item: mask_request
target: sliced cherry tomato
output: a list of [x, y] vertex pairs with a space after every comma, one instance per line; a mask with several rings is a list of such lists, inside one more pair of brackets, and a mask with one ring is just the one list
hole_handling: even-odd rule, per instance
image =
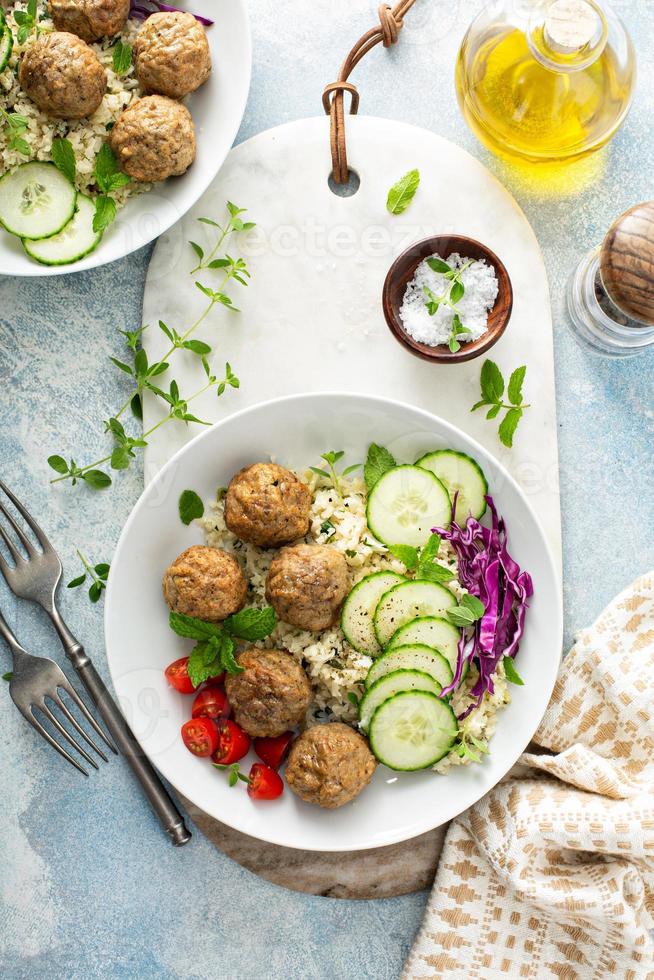
[[182, 725], [181, 732], [184, 744], [191, 753], [199, 757], [208, 757], [216, 750], [218, 743], [218, 731], [215, 722], [209, 718], [199, 717], [186, 722]]
[[228, 717], [230, 713], [230, 707], [224, 690], [216, 685], [212, 684], [199, 691], [193, 702], [192, 709], [192, 718], [201, 717], [208, 717], [215, 720]]
[[221, 765], [230, 765], [240, 760], [248, 753], [250, 746], [250, 739], [246, 732], [232, 720], [221, 720], [217, 722], [218, 740], [218, 745], [212, 756], [212, 761]]
[[259, 758], [270, 767], [277, 770], [284, 760], [288, 752], [290, 744], [294, 736], [290, 731], [276, 737], [262, 737], [254, 739], [254, 749]]
[[170, 664], [165, 670], [165, 675], [166, 679], [171, 686], [180, 693], [185, 694], [189, 694], [194, 693], [195, 689], [188, 674], [188, 667], [189, 657], [183, 657]]
[[278, 798], [283, 793], [284, 785], [282, 779], [276, 771], [267, 765], [260, 763], [254, 763], [251, 768], [249, 774], [249, 783], [247, 789], [248, 795], [252, 798], [258, 800], [270, 800]]

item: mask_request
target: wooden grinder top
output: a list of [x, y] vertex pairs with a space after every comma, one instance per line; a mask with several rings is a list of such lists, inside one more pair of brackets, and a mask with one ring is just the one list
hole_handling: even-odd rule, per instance
[[603, 241], [600, 254], [600, 271], [604, 288], [615, 305], [629, 317], [648, 325], [654, 325], [654, 202], [645, 202], [632, 207], [614, 222]]

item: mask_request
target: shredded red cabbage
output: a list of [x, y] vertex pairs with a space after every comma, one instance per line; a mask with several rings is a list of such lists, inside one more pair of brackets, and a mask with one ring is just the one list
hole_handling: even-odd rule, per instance
[[[159, 12], [184, 12], [179, 8], [162, 2], [158, 0], [131, 0], [130, 17], [142, 20], [146, 19], [154, 13]], [[207, 18], [189, 11], [195, 18], [199, 22], [206, 26], [210, 26], [214, 24], [213, 20]]]
[[453, 521], [448, 529], [438, 528], [432, 529], [453, 546], [458, 560], [458, 578], [462, 586], [484, 604], [485, 613], [471, 628], [473, 633], [467, 635], [463, 629], [458, 648], [457, 666], [452, 683], [441, 691], [442, 695], [450, 694], [459, 684], [465, 663], [474, 661], [479, 671], [479, 677], [470, 692], [473, 702], [459, 718], [464, 718], [479, 705], [485, 692], [494, 692], [492, 676], [503, 656], [515, 657], [523, 632], [528, 599], [533, 595], [532, 579], [526, 571], [522, 571], [507, 551], [507, 534], [504, 520], [498, 516], [491, 496], [485, 498], [492, 516], [491, 528], [484, 527], [470, 516], [463, 528]]

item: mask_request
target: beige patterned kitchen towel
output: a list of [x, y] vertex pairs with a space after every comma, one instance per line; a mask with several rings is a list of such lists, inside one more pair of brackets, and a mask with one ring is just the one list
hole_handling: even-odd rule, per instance
[[539, 750], [525, 754], [511, 776], [449, 826], [425, 920], [405, 967], [404, 980], [498, 978], [557, 978], [561, 980], [654, 979], [654, 944], [649, 931], [654, 927], [654, 572], [644, 576], [614, 600], [592, 627], [581, 633], [569, 655], [564, 659], [550, 705], [534, 739]]

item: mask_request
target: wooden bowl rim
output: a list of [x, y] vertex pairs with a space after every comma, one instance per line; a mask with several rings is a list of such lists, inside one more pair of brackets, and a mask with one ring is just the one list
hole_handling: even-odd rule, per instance
[[[513, 290], [511, 280], [505, 265], [492, 250], [481, 242], [468, 236], [443, 233], [414, 242], [400, 253], [392, 263], [385, 278], [382, 293], [382, 307], [387, 324], [397, 341], [414, 355], [436, 363], [457, 363], [474, 359], [489, 350], [502, 336], [511, 317], [513, 305]], [[399, 277], [398, 270], [410, 254], [418, 256], [409, 274], [403, 278], [405, 288], [420, 262], [430, 255], [441, 254], [438, 244], [445, 241], [461, 244], [461, 248], [449, 248], [450, 253], [457, 250], [461, 254], [467, 254], [461, 249], [474, 249], [480, 253], [494, 266], [500, 285], [505, 281], [507, 305], [504, 318], [477, 340], [462, 344], [459, 352], [453, 352], [444, 344], [432, 346], [414, 340], [405, 330], [392, 308], [390, 294], [391, 287]], [[501, 294], [498, 290], [497, 306]]]

